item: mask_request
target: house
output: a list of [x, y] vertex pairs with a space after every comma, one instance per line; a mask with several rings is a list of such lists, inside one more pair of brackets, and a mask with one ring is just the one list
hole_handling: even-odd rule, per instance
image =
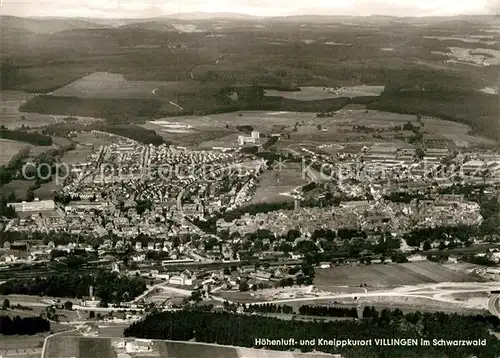
[[169, 283], [175, 285], [190, 286], [193, 284], [193, 280], [185, 275], [183, 274], [182, 274], [178, 276], [173, 276], [169, 278]]

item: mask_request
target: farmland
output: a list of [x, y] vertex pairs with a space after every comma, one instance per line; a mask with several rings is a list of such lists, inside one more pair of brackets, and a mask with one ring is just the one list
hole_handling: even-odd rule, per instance
[[456, 282], [479, 281], [479, 279], [471, 275], [452, 271], [441, 265], [427, 261], [402, 264], [371, 265], [367, 266], [340, 266], [327, 269], [316, 270], [316, 274], [314, 284], [319, 290], [329, 291], [334, 286], [355, 286], [366, 285], [369, 287], [392, 287], [404, 285], [415, 285], [425, 283], [448, 282]]
[[189, 342], [163, 341], [155, 340], [142, 340], [111, 338], [107, 338], [66, 336], [59, 335], [50, 338], [47, 343], [47, 349], [45, 358], [73, 357], [78, 358], [113, 358], [122, 356], [125, 357], [130, 355], [126, 353], [125, 345], [131, 346], [136, 342], [145, 348], [135, 354], [141, 357], [147, 358], [160, 357], [199, 357], [201, 351], [205, 357], [237, 358], [242, 357], [249, 358], [258, 357], [275, 358], [308, 358], [329, 357], [330, 355], [315, 353], [299, 353], [246, 348], [213, 344], [209, 344]]

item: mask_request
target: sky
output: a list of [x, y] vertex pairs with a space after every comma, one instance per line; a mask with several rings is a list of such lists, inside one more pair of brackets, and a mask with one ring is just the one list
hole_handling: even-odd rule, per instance
[[178, 13], [201, 12], [215, 13], [220, 12], [241, 13], [259, 17], [309, 14], [332, 15], [353, 15], [366, 16], [375, 14], [379, 15], [402, 16], [446, 16], [468, 14], [497, 14], [500, 10], [500, 0], [315, 0], [309, 1], [295, 0], [146, 0], [0, 0], [2, 15], [27, 16], [87, 17], [102, 18], [136, 18], [153, 17]]

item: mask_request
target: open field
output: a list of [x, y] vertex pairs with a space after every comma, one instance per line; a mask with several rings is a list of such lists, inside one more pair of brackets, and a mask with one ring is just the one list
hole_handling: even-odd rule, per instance
[[16, 155], [21, 149], [33, 147], [30, 144], [11, 140], [4, 139], [0, 139], [0, 165], [4, 165], [8, 163], [14, 155]]
[[289, 91], [265, 90], [265, 96], [286, 98], [301, 101], [321, 100], [325, 99], [345, 97], [353, 97], [376, 96], [380, 95], [384, 91], [384, 86], [368, 86], [363, 85], [357, 86], [342, 87], [338, 89], [335, 89], [323, 87], [300, 87], [300, 91]]
[[50, 115], [31, 113], [19, 112], [19, 107], [24, 103], [34, 97], [34, 95], [22, 92], [14, 91], [2, 91], [0, 98], [0, 125], [4, 125], [8, 129], [15, 129], [21, 127], [22, 125], [32, 127], [41, 127], [46, 125], [55, 123], [57, 121]]
[[35, 197], [40, 199], [41, 200], [48, 200], [53, 198], [54, 196], [54, 192], [61, 189], [63, 184], [63, 180], [61, 179], [60, 178], [58, 182], [54, 179], [50, 182], [42, 184], [39, 188], [34, 191], [35, 195]]
[[472, 135], [470, 126], [465, 124], [443, 120], [436, 118], [427, 117], [423, 119], [424, 129], [425, 132], [437, 134], [444, 138], [452, 141], [458, 147], [467, 147], [479, 144], [494, 145], [496, 141], [485, 137], [477, 135]]
[[327, 269], [321, 269], [316, 271], [314, 284], [319, 290], [329, 291], [331, 287], [340, 285], [353, 286], [367, 285], [369, 287], [391, 287], [405, 285], [414, 285], [424, 283], [480, 281], [474, 276], [452, 271], [441, 265], [427, 261], [413, 263], [358, 266], [340, 266]]
[[124, 347], [127, 343], [142, 342], [142, 346], [149, 347], [139, 352], [131, 355], [147, 358], [160, 357], [182, 357], [191, 358], [203, 356], [207, 357], [230, 358], [256, 358], [260, 357], [271, 358], [308, 358], [331, 357], [331, 355], [320, 353], [301, 353], [247, 348], [221, 345], [190, 342], [165, 341], [153, 340], [136, 340], [132, 338], [121, 339], [117, 338], [56, 336], [49, 339], [45, 358], [59, 358], [63, 357], [88, 358], [108, 358], [125, 357], [130, 356]]
[[260, 177], [258, 186], [255, 194], [250, 203], [254, 204], [266, 202], [266, 203], [273, 202], [294, 201], [292, 197], [286, 194], [298, 187], [308, 183], [307, 179], [303, 178], [303, 175], [300, 163], [288, 163], [284, 162], [283, 168], [275, 170], [269, 170], [263, 173]]
[[238, 135], [243, 134], [236, 129], [237, 126], [246, 125], [252, 126], [254, 130], [264, 133], [271, 133], [273, 130], [273, 126], [292, 126], [296, 123], [303, 120], [311, 120], [315, 115], [311, 113], [301, 112], [269, 111], [242, 111], [202, 116], [187, 116], [164, 118], [147, 122], [140, 127], [154, 130], [167, 140], [179, 145], [198, 145], [202, 149], [206, 149], [219, 146], [226, 147], [236, 146]]
[[4, 358], [40, 358], [44, 341], [45, 335], [38, 334], [33, 336], [0, 336], [0, 356]]
[[268, 130], [274, 125], [285, 125], [294, 126], [295, 122], [314, 118], [314, 114], [306, 112], [269, 111], [268, 111], [240, 111], [202, 116], [183, 116], [179, 117], [163, 118], [156, 121], [152, 121], [147, 123], [162, 127], [176, 125], [181, 125], [192, 130], [197, 130], [202, 131], [207, 129], [220, 128], [226, 128], [226, 124], [231, 129], [240, 125], [250, 125], [256, 130]]
[[175, 82], [153, 81], [138, 81], [128, 80], [121, 74], [105, 72], [95, 72], [51, 92], [50, 94], [56, 96], [63, 96], [85, 98], [154, 98], [157, 91], [165, 91], [170, 88], [178, 88], [180, 84]]
[[28, 180], [14, 180], [0, 187], [0, 191], [1, 195], [6, 196], [8, 196], [12, 191], [16, 196], [16, 198], [21, 199], [22, 199], [26, 198], [26, 194], [28, 190], [33, 184], [33, 182]]
[[397, 308], [403, 311], [403, 313], [413, 313], [417, 310], [421, 312], [439, 312], [467, 314], [483, 314], [486, 312], [482, 309], [473, 309], [460, 306], [458, 300], [456, 304], [451, 304], [435, 301], [423, 299], [413, 299], [409, 297], [394, 298], [394, 297], [385, 296], [383, 297], [362, 297], [355, 300], [351, 298], [340, 298], [336, 300], [328, 299], [317, 299], [309, 301], [289, 302], [284, 304], [291, 306], [297, 312], [302, 305], [321, 306], [348, 307], [346, 308], [358, 307], [358, 313], [362, 312], [364, 306], [373, 306], [378, 310], [389, 309], [393, 310]]
[[93, 145], [77, 145], [75, 149], [64, 153], [64, 154], [61, 159], [61, 162], [66, 164], [69, 165], [79, 164], [85, 161], [90, 155], [93, 151]]
[[[80, 344], [85, 345], [85, 343], [81, 343], [80, 338], [76, 336], [70, 335], [60, 335], [49, 338], [47, 342], [47, 346], [45, 349], [45, 354], [44, 358], [74, 357], [79, 357]], [[102, 356], [104, 358], [108, 357]]]
[[106, 135], [98, 133], [86, 132], [79, 132], [76, 137], [73, 138], [74, 141], [81, 144], [83, 146], [87, 146], [91, 147], [93, 146], [97, 148], [100, 146], [110, 145], [117, 142], [117, 138], [110, 135]]

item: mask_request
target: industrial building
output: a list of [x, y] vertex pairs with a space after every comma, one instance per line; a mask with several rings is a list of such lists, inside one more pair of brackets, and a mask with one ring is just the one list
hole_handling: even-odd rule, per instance
[[248, 143], [251, 143], [256, 144], [260, 138], [260, 133], [257, 131], [252, 131], [250, 137], [246, 136], [241, 136], [243, 135], [238, 136], [238, 144], [239, 146], [243, 146]]

